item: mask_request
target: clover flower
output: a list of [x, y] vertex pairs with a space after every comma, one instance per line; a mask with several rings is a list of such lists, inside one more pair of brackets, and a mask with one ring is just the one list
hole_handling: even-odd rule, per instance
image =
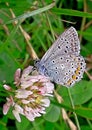
[[11, 106], [13, 114], [18, 121], [21, 122], [20, 114], [25, 116], [28, 120], [33, 121], [36, 117], [40, 117], [41, 115], [46, 113], [45, 111], [46, 107], [49, 107], [50, 103], [50, 101], [49, 96], [53, 96], [54, 85], [50, 82], [49, 78], [42, 75], [36, 74], [38, 75], [31, 75], [33, 66], [29, 66], [21, 72], [21, 69], [17, 69], [15, 73], [14, 80], [15, 80], [14, 83], [16, 87], [16, 90], [13, 89], [9, 86], [5, 84], [5, 85], [2, 86], [8, 91], [13, 92], [13, 95], [9, 97], [6, 98], [7, 102], [3, 105], [3, 112], [6, 116]]

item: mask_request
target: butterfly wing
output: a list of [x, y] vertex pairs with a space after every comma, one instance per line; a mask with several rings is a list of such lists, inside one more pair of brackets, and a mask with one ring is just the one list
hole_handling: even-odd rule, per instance
[[[84, 60], [82, 56], [80, 56], [80, 43], [78, 37], [77, 31], [72, 27], [71, 27], [58, 37], [58, 38], [50, 48], [45, 54], [42, 58], [39, 65], [38, 70], [44, 74], [45, 75], [43, 72], [46, 72], [46, 75], [50, 77], [50, 79], [58, 84], [60, 84], [68, 87], [73, 85], [76, 81], [78, 81], [82, 78], [85, 68], [86, 65]], [[43, 71], [44, 70], [45, 70], [47, 71]]]
[[58, 38], [49, 49], [42, 58], [41, 61], [45, 63], [46, 61], [47, 63], [49, 58], [49, 60], [53, 58], [53, 56], [55, 56], [59, 54], [63, 55], [64, 54], [72, 54], [79, 55], [80, 51], [80, 42], [79, 41], [77, 32], [74, 27], [70, 27], [70, 28], [60, 35]]
[[81, 56], [76, 56], [75, 58], [75, 55], [65, 55], [62, 57], [57, 57], [50, 62], [49, 66], [46, 67], [46, 68], [48, 71], [48, 75], [52, 81], [53, 81], [58, 84], [63, 85], [68, 87], [74, 85], [75, 82], [81, 80], [81, 79], [83, 76], [83, 74], [85, 70], [86, 65], [83, 57]]

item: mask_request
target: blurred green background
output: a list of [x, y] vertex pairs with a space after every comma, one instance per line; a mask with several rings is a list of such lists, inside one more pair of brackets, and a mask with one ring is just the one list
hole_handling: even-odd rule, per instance
[[[84, 130], [91, 130], [92, 128], [92, 83], [91, 79], [92, 69], [92, 0], [47, 0], [1, 0], [0, 3], [0, 105], [0, 130], [45, 130], [74, 130], [73, 123], [76, 127], [79, 123], [79, 129]], [[56, 91], [63, 99], [63, 103], [59, 104], [56, 99], [57, 96], [54, 97], [51, 106], [47, 110], [47, 114], [37, 119], [33, 122], [29, 121], [22, 116], [22, 122], [18, 123], [10, 112], [8, 115], [4, 116], [2, 112], [2, 107], [6, 100], [7, 93], [5, 93], [2, 85], [5, 83], [12, 85], [14, 78], [13, 76], [16, 69], [19, 68], [24, 68], [29, 65], [33, 65], [33, 60], [38, 57], [41, 58], [48, 49], [53, 43], [55, 40], [63, 31], [71, 26], [75, 27], [78, 32], [81, 45], [81, 53], [85, 58], [87, 65], [86, 72], [83, 79], [78, 83], [74, 87], [70, 88], [70, 91], [72, 98], [75, 112], [77, 116], [77, 121], [71, 109], [73, 106], [71, 106], [71, 100], [67, 88], [58, 86], [56, 86]], [[66, 112], [69, 119], [64, 119], [61, 108], [64, 108]], [[71, 128], [68, 120], [70, 119], [73, 124]]]

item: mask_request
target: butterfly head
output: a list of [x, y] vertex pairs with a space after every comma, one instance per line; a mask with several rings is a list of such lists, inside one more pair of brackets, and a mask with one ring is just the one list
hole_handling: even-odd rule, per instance
[[40, 74], [47, 76], [47, 70], [44, 65], [43, 65], [39, 59], [36, 59], [34, 63], [34, 66]]
[[35, 59], [34, 63], [34, 67], [37, 69], [39, 68], [40, 64], [40, 59]]

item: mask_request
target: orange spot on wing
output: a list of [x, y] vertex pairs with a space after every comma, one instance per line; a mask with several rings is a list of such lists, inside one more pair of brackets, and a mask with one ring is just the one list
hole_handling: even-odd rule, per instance
[[76, 75], [73, 75], [72, 78], [74, 80], [76, 80]]
[[81, 68], [79, 64], [79, 68], [78, 66], [75, 72], [76, 75], [79, 75], [80, 68]]
[[69, 79], [66, 84], [67, 85], [71, 85], [72, 81], [73, 80]]

